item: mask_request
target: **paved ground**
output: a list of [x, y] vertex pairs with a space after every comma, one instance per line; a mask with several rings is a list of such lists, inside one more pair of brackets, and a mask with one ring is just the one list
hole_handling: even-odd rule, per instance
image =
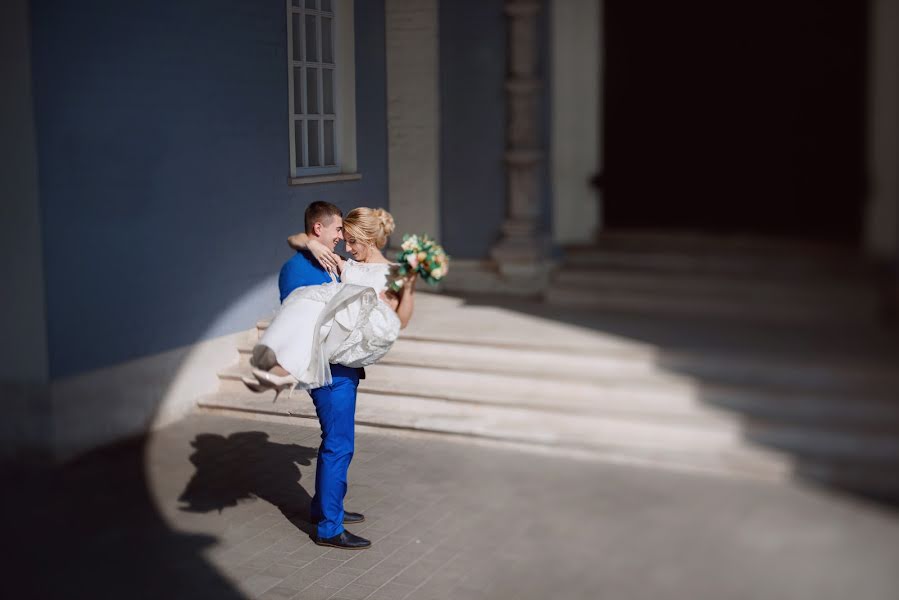
[[4, 596], [15, 598], [75, 597], [98, 598], [435, 599], [774, 599], [895, 600], [899, 595], [899, 512], [889, 507], [812, 489], [608, 465], [441, 438], [359, 432], [347, 508], [366, 513], [367, 522], [352, 531], [374, 539], [374, 548], [356, 553], [312, 545], [305, 516], [313, 481], [318, 432], [315, 423], [288, 425], [196, 414], [151, 438], [95, 452], [60, 470], [38, 473], [17, 471], [6, 473], [2, 506], [5, 524]]

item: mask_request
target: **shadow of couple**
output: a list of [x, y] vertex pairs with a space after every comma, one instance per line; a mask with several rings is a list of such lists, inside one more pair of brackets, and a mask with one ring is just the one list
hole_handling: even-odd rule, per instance
[[216, 434], [199, 434], [191, 444], [195, 450], [189, 458], [196, 470], [179, 497], [182, 511], [205, 513], [237, 506], [240, 502], [260, 498], [274, 505], [296, 527], [310, 536], [315, 534], [315, 526], [310, 520], [311, 495], [299, 484], [302, 474], [300, 466], [310, 466], [317, 456], [317, 449], [288, 443], [284, 444], [270, 441], [267, 433], [259, 431], [236, 432], [227, 436]]

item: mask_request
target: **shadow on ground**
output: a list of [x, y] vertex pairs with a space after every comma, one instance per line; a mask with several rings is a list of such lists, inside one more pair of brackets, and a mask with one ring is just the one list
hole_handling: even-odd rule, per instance
[[3, 468], [4, 493], [0, 505], [6, 549], [4, 596], [12, 598], [186, 598], [237, 599], [245, 597], [203, 557], [203, 552], [215, 543], [215, 537], [176, 532], [161, 517], [149, 491], [145, 470], [145, 439], [137, 439], [93, 451], [66, 465], [38, 470], [9, 466]]
[[245, 431], [224, 436], [219, 434], [199, 434], [191, 444], [195, 450], [189, 458], [196, 470], [179, 499], [183, 511], [206, 513], [236, 506], [240, 501], [260, 498], [277, 507], [289, 522], [311, 536], [315, 530], [309, 521], [309, 509], [311, 498], [308, 493], [299, 483], [301, 476], [299, 465], [309, 466], [317, 455], [316, 449], [293, 444], [281, 444], [270, 441], [267, 433], [259, 431]]
[[[161, 516], [147, 480], [145, 458], [148, 439], [142, 438], [97, 449], [69, 463], [55, 467], [38, 469], [6, 464], [0, 473], [5, 484], [0, 510], [8, 556], [9, 576], [3, 590], [14, 598], [195, 598], [236, 599], [246, 597], [202, 555], [218, 541], [215, 537], [175, 531]], [[288, 522], [309, 535], [314, 529], [308, 515], [310, 496], [300, 484], [300, 466], [310, 466], [317, 453], [316, 448], [270, 442], [267, 432], [245, 431], [227, 435], [208, 433], [198, 434], [190, 445], [195, 449], [189, 458], [196, 469], [178, 499], [183, 511], [203, 513], [225, 509], [258, 497], [278, 508]]]

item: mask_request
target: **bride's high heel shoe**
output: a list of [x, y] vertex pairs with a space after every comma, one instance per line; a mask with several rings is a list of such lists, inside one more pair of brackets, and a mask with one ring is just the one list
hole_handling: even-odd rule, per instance
[[265, 387], [275, 389], [276, 393], [273, 402], [277, 400], [280, 394], [284, 389], [288, 389], [288, 401], [292, 396], [292, 394], [299, 382], [293, 375], [278, 376], [266, 371], [256, 368], [251, 371], [260, 384]]

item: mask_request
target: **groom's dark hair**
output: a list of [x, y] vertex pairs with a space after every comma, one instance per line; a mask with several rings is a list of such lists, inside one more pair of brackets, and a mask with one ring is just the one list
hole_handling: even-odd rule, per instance
[[322, 201], [315, 201], [308, 206], [305, 211], [305, 232], [311, 235], [315, 222], [323, 222], [335, 216], [343, 217], [342, 212], [338, 207], [330, 203]]

